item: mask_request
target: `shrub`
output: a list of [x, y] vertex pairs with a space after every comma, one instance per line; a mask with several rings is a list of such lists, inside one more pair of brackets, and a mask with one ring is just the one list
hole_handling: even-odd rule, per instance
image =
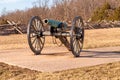
[[113, 16], [114, 20], [120, 20], [120, 7], [119, 7], [115, 9]]
[[109, 11], [111, 9], [111, 5], [109, 3], [105, 3], [102, 7], [97, 8], [93, 14], [92, 19], [92, 21], [96, 21], [101, 20], [108, 19], [109, 15], [108, 17]]
[[7, 24], [7, 20], [3, 19], [0, 20], [0, 25], [5, 24]]

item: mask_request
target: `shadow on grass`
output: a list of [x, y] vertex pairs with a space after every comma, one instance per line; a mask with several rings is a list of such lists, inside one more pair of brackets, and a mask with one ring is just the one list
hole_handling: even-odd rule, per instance
[[41, 55], [54, 56], [64, 56], [69, 55], [69, 52], [55, 52], [53, 53], [42, 53]]
[[98, 51], [94, 50], [96, 51], [92, 50], [83, 50], [82, 53], [86, 55], [83, 55], [79, 57], [82, 58], [80, 57], [86, 58], [84, 57], [93, 58], [120, 58], [120, 51]]
[[[80, 57], [77, 58], [120, 58], [120, 51], [98, 51], [94, 50], [96, 51], [92, 50], [84, 50], [79, 54], [81, 54]], [[73, 56], [74, 59], [73, 53], [72, 55], [72, 52], [67, 51], [65, 52], [57, 52], [51, 53], [53, 52], [49, 53], [43, 53], [40, 55], [52, 56], [53, 57], [58, 56], [56, 57], [63, 56]]]

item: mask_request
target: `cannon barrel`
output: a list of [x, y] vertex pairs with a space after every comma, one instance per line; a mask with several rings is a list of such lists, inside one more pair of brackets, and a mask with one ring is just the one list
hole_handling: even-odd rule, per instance
[[66, 28], [67, 26], [67, 24], [63, 22], [55, 20], [50, 19], [46, 19], [45, 18], [44, 23], [48, 24], [52, 27], [61, 28], [62, 26]]

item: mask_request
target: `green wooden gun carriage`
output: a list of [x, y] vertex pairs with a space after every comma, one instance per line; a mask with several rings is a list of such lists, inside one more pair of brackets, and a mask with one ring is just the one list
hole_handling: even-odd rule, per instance
[[[53, 36], [61, 41], [62, 45], [63, 43], [64, 45], [68, 50], [72, 52], [72, 53], [75, 57], [79, 57], [80, 55], [81, 50], [82, 52], [84, 37], [84, 25], [82, 17], [78, 16], [73, 19], [72, 24], [71, 26], [67, 26], [69, 25], [64, 22], [59, 21], [55, 20], [47, 19], [43, 20], [42, 21], [40, 17], [36, 16], [34, 16], [34, 18], [33, 16], [29, 22], [27, 32], [28, 42], [30, 49], [35, 53], [33, 54], [37, 55], [41, 54], [41, 52], [44, 46], [45, 40], [45, 36]], [[49, 25], [49, 28], [45, 29], [47, 28], [43, 25], [45, 24]], [[71, 39], [66, 38], [68, 37]]]

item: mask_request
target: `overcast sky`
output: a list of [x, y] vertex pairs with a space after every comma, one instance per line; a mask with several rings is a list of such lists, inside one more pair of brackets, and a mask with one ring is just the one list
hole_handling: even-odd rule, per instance
[[0, 0], [0, 15], [5, 11], [13, 11], [17, 9], [23, 10], [29, 8], [31, 8], [32, 7], [34, 2], [38, 0]]

